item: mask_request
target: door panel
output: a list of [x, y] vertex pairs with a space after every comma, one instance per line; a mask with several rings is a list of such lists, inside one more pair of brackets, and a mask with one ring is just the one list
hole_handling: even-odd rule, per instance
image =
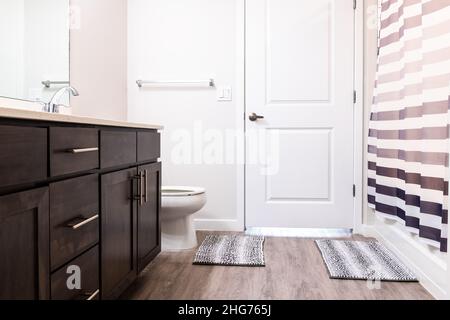
[[246, 37], [246, 101], [247, 115], [254, 113], [265, 117], [256, 121], [247, 120], [247, 132], [249, 139], [247, 145], [246, 184], [246, 227], [333, 228], [353, 228], [353, 55], [354, 13], [352, 0], [320, 0], [316, 1], [296, 0], [247, 0]]
[[15, 299], [24, 300], [49, 299], [49, 240], [49, 193], [47, 187], [0, 197], [0, 255], [1, 259], [0, 268], [0, 300], [6, 299], [11, 300]]
[[[289, 129], [279, 130], [277, 129], [279, 137], [279, 156], [278, 173], [274, 175], [266, 175], [267, 195], [267, 201], [297, 201], [299, 202], [307, 200], [312, 201], [330, 201], [330, 171], [331, 162], [330, 153], [332, 133], [327, 129]], [[292, 145], [302, 146], [302, 152], [298, 153], [292, 152]], [[316, 160], [312, 164], [311, 159]]]
[[143, 172], [144, 181], [143, 182], [143, 191], [144, 199], [143, 203], [138, 206], [138, 268], [141, 272], [146, 266], [160, 251], [160, 215], [161, 197], [160, 193], [161, 179], [161, 163], [155, 163], [148, 165], [142, 166], [138, 168], [139, 172]]
[[267, 0], [265, 7], [267, 33], [266, 37], [267, 71], [267, 95], [269, 103], [285, 102], [289, 103], [326, 102], [330, 100], [330, 90], [332, 86], [330, 75], [332, 70], [333, 50], [332, 43], [333, 37], [330, 31], [334, 14], [333, 6], [334, 0], [316, 0], [312, 1], [298, 0]]
[[137, 276], [136, 259], [136, 208], [134, 204], [134, 178], [137, 174], [137, 169], [133, 168], [108, 174], [102, 176], [101, 181], [102, 196], [101, 261], [102, 278], [101, 282], [102, 290], [102, 297], [107, 298], [114, 298]]

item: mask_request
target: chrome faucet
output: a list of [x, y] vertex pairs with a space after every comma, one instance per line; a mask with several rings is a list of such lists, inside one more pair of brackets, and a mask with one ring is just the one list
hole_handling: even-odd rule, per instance
[[48, 103], [43, 104], [43, 110], [44, 112], [55, 113], [59, 113], [59, 109], [60, 107], [64, 107], [68, 108], [70, 107], [59, 103], [60, 100], [65, 93], [68, 92], [74, 96], [79, 96], [79, 95], [78, 91], [74, 88], [70, 86], [67, 86], [62, 88], [56, 92]]

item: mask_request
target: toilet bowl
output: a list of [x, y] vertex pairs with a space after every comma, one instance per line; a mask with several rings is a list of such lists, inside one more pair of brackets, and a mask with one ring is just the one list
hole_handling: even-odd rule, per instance
[[193, 215], [204, 207], [207, 201], [205, 188], [195, 187], [172, 186], [162, 187], [161, 221], [162, 241], [162, 250], [167, 251], [184, 250], [191, 249], [197, 246], [197, 239], [193, 222]]

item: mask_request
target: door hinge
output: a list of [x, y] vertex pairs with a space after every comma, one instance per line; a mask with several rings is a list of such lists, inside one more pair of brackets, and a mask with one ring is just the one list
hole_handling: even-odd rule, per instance
[[357, 8], [357, 0], [353, 0], [353, 9], [356, 10]]
[[357, 92], [358, 91], [354, 90], [353, 95], [353, 101], [355, 105], [357, 102]]
[[353, 185], [353, 197], [356, 197], [356, 185]]

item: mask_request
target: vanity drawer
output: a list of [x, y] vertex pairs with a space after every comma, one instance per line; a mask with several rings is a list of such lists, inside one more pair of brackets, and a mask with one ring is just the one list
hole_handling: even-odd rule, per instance
[[102, 151], [101, 154], [101, 168], [109, 168], [122, 165], [135, 163], [137, 158], [136, 156], [137, 152], [137, 141], [136, 131], [101, 131], [100, 137], [100, 143]]
[[0, 126], [0, 188], [10, 186], [34, 182], [47, 179], [47, 129], [43, 128], [7, 126]]
[[99, 179], [97, 174], [77, 178], [54, 183], [50, 185], [50, 234], [51, 266], [53, 270], [59, 267], [94, 245], [99, 242]]
[[[97, 245], [91, 249], [80, 256], [51, 275], [51, 296], [52, 300], [99, 300], [99, 250]], [[79, 289], [70, 290], [67, 285], [67, 282], [73, 283], [68, 277], [74, 277], [74, 271], [70, 268], [74, 266], [79, 267], [81, 279], [81, 288]]]
[[155, 160], [160, 157], [160, 143], [161, 135], [156, 131], [141, 131], [137, 133], [137, 159], [140, 163], [142, 161]]
[[99, 144], [98, 129], [82, 128], [50, 127], [50, 172], [51, 176], [57, 176], [62, 175], [95, 169], [99, 167]]

